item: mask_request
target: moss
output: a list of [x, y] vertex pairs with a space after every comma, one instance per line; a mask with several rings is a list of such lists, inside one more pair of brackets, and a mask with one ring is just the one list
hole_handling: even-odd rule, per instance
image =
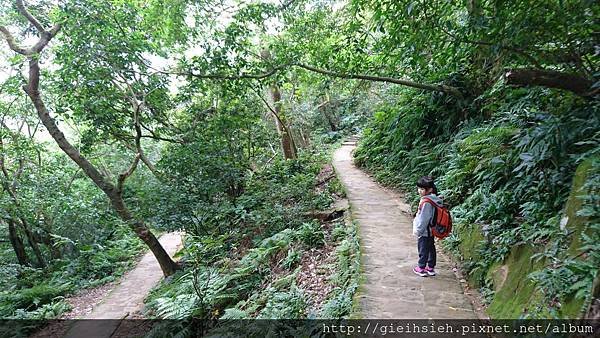
[[[458, 248], [463, 265], [469, 266], [477, 262], [480, 258], [479, 251], [480, 253], [479, 247], [484, 244], [485, 239], [483, 235], [481, 227], [477, 224], [466, 224], [461, 226], [460, 226], [455, 229], [460, 240]], [[482, 278], [485, 273], [486, 272], [479, 269], [469, 274], [468, 278], [469, 284], [473, 287], [480, 287]]]
[[567, 200], [564, 214], [567, 219], [566, 228], [574, 233], [571, 236], [572, 240], [569, 246], [568, 253], [570, 255], [574, 255], [578, 254], [581, 243], [581, 234], [584, 230], [585, 226], [588, 222], [588, 218], [586, 217], [577, 216], [576, 212], [582, 208], [583, 201], [581, 197], [586, 194], [586, 191], [582, 188], [586, 181], [592, 167], [592, 159], [588, 159], [579, 165], [574, 175], [572, 187], [568, 200]]
[[504, 284], [506, 280], [508, 271], [508, 267], [501, 262], [496, 262], [489, 268], [486, 275], [486, 280], [492, 285], [488, 285], [495, 291], [498, 291]]
[[470, 224], [462, 227], [458, 230], [458, 234], [461, 239], [459, 246], [459, 250], [461, 255], [465, 261], [476, 261], [479, 257], [479, 253], [477, 249], [479, 245], [484, 239], [481, 227], [477, 224]]
[[561, 318], [573, 318], [573, 319], [581, 317], [582, 308], [585, 300], [583, 299], [577, 299], [573, 297], [573, 298], [567, 300], [561, 307], [559, 312]]
[[496, 319], [511, 319], [521, 317], [534, 304], [539, 302], [539, 297], [536, 295], [534, 283], [527, 277], [531, 271], [542, 268], [544, 261], [534, 262], [530, 259], [535, 252], [532, 246], [526, 245], [522, 245], [513, 248], [513, 249], [502, 265], [506, 271], [506, 277], [502, 285], [497, 285], [497, 289], [494, 298], [487, 311], [491, 318]]
[[[566, 220], [565, 228], [572, 233], [570, 237], [571, 241], [566, 254], [571, 257], [577, 256], [580, 252], [581, 244], [581, 234], [587, 231], [586, 225], [590, 223], [587, 217], [578, 216], [576, 212], [582, 208], [583, 201], [581, 197], [588, 193], [582, 188], [591, 172], [593, 159], [588, 159], [579, 165], [574, 175], [572, 187], [570, 194], [565, 206], [564, 216]], [[563, 303], [559, 313], [562, 318], [577, 318], [581, 316], [582, 308], [584, 304], [584, 299], [578, 299], [571, 297]]]
[[[486, 273], [486, 279], [491, 283], [495, 293], [494, 298], [487, 311], [490, 316], [495, 319], [506, 318], [517, 318], [522, 316], [530, 309], [537, 308], [538, 315], [550, 317], [549, 307], [544, 303], [544, 295], [536, 289], [534, 283], [526, 277], [530, 272], [544, 269], [544, 261], [532, 262], [530, 258], [535, 252], [534, 247], [522, 245], [514, 248], [504, 262], [493, 264]], [[580, 164], [574, 176], [572, 189], [564, 210], [564, 216], [567, 220], [565, 226], [567, 231], [571, 232], [570, 241], [564, 258], [576, 256], [580, 252], [581, 242], [581, 233], [586, 231], [587, 218], [575, 215], [582, 208], [581, 196], [586, 193], [582, 188], [590, 172], [591, 166], [591, 159]], [[584, 300], [572, 297], [563, 303], [558, 314], [560, 318], [576, 318], [580, 317]], [[470, 236], [466, 232], [464, 236]]]

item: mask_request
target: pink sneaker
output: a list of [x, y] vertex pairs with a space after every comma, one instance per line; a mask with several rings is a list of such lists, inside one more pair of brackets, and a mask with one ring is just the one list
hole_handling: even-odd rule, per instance
[[436, 275], [436, 271], [435, 273], [434, 268], [427, 267], [423, 270], [427, 273], [427, 275], [431, 276], [435, 276]]
[[421, 268], [417, 266], [413, 270], [414, 273], [422, 277], [427, 277], [428, 275], [428, 274], [424, 268]]

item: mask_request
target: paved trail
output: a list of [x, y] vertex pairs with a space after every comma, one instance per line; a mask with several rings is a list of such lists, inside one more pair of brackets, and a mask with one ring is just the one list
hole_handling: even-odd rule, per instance
[[412, 234], [412, 218], [406, 214], [410, 207], [399, 199], [398, 195], [380, 186], [371, 178], [353, 165], [351, 152], [355, 147], [354, 142], [346, 142], [334, 155], [333, 164], [337, 174], [346, 189], [353, 217], [359, 223], [364, 269], [366, 280], [363, 293], [359, 296], [363, 318], [394, 319], [443, 319], [458, 318], [473, 319], [477, 318], [472, 306], [456, 278], [448, 261], [439, 254], [436, 268], [438, 275], [434, 277], [421, 277], [411, 272], [418, 259], [416, 240]]
[[[143, 301], [153, 287], [163, 278], [163, 274], [157, 261], [151, 252], [147, 252], [133, 270], [129, 272], [124, 276], [119, 284], [107, 295], [105, 299], [92, 310], [92, 312], [83, 319], [123, 319], [143, 308]], [[92, 337], [89, 335], [93, 332], [93, 337], [110, 337], [118, 325], [120, 321], [99, 321], [85, 321], [79, 322], [69, 330], [67, 337]], [[171, 257], [172, 257], [181, 246], [182, 242], [182, 233], [167, 233], [160, 237], [159, 241]]]
[[[419, 277], [411, 271], [417, 261], [416, 241], [412, 235], [412, 223], [410, 217], [402, 213], [410, 207], [402, 202], [399, 196], [381, 187], [363, 172], [355, 167], [352, 162], [351, 152], [355, 147], [354, 143], [346, 143], [335, 153], [333, 164], [339, 178], [346, 188], [354, 219], [358, 221], [359, 225], [366, 282], [363, 294], [359, 295], [363, 318], [426, 319], [477, 318], [471, 305], [455, 277], [447, 260], [438, 254], [438, 275], [434, 277]], [[122, 319], [135, 312], [142, 309], [144, 299], [148, 293], [163, 277], [158, 263], [149, 251], [133, 270], [125, 275], [119, 285], [112, 290], [108, 295], [85, 319]], [[66, 337], [110, 337], [119, 324], [119, 321], [94, 321], [79, 322], [68, 330]], [[160, 241], [170, 255], [174, 254], [181, 245], [181, 233], [170, 233], [162, 236]]]

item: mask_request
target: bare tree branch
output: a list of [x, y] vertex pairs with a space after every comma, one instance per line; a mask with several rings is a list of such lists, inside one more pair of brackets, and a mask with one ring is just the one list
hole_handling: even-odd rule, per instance
[[18, 53], [18, 54], [27, 55], [28, 51], [22, 47], [18, 45], [18, 44], [12, 35], [5, 26], [0, 26], [0, 31], [4, 37], [8, 44], [11, 49], [12, 50]]
[[432, 91], [438, 91], [446, 93], [459, 98], [463, 97], [458, 88], [444, 85], [428, 84], [420, 83], [408, 80], [389, 77], [360, 74], [342, 73], [319, 68], [309, 65], [298, 63], [293, 64], [287, 64], [276, 67], [267, 72], [256, 74], [227, 75], [223, 74], [197, 74], [192, 71], [188, 72], [160, 72], [167, 74], [191, 76], [197, 78], [219, 80], [257, 79], [263, 79], [271, 76], [287, 67], [299, 67], [314, 72], [329, 76], [347, 79], [356, 79], [380, 82], [387, 82]]
[[342, 78], [351, 79], [359, 79], [380, 82], [388, 82], [426, 90], [443, 92], [459, 98], [464, 97], [458, 89], [459, 88], [443, 85], [428, 84], [418, 83], [413, 81], [388, 77], [357, 74], [351, 74], [335, 72], [303, 64], [295, 64], [295, 66], [311, 71], [325, 75]]
[[269, 77], [273, 75], [284, 68], [288, 65], [282, 65], [274, 68], [264, 73], [254, 74], [246, 73], [238, 75], [211, 74], [196, 74], [191, 71], [188, 73], [171, 73], [169, 74], [182, 75], [188, 75], [196, 78], [207, 79], [228, 80], [251, 79], [263, 79]]
[[141, 155], [140, 153], [137, 153], [131, 165], [128, 170], [120, 174], [118, 178], [117, 187], [117, 191], [119, 194], [122, 193], [125, 181], [128, 177], [132, 175], [135, 170], [136, 169], [140, 159]]
[[45, 31], [45, 29], [38, 20], [29, 13], [25, 7], [22, 0], [16, 0], [17, 9], [40, 33]]
[[261, 100], [270, 111], [274, 117], [275, 117], [279, 124], [281, 124], [287, 133], [291, 135], [286, 125], [281, 119], [278, 114], [275, 110], [257, 90], [253, 87], [250, 87], [253, 91]]
[[19, 54], [29, 56], [41, 52], [43, 49], [58, 32], [61, 28], [60, 24], [54, 25], [49, 31], [45, 29], [37, 19], [27, 11], [22, 0], [17, 0], [16, 2], [18, 10], [38, 31], [40, 38], [36, 44], [29, 48], [24, 48], [19, 45], [6, 27], [0, 25], [0, 31], [11, 49]]
[[56, 25], [52, 30], [52, 32], [44, 31], [40, 32], [40, 38], [36, 44], [31, 47], [26, 49], [19, 46], [10, 32], [4, 26], [0, 26], [0, 31], [4, 37], [8, 44], [11, 49], [21, 55], [30, 56], [37, 53], [41, 52], [43, 49], [49, 42], [52, 38], [60, 29], [60, 25]]
[[157, 135], [154, 131], [147, 127], [142, 123], [139, 124], [142, 128], [150, 133], [150, 135], [145, 134], [140, 137], [145, 138], [149, 138], [162, 141], [173, 143], [181, 144], [185, 144], [186, 142], [182, 140], [179, 140], [165, 137]]
[[[148, 159], [146, 155], [142, 152], [140, 155], [140, 159], [153, 174], [158, 178], [163, 178], [164, 174], [160, 172], [152, 162]], [[123, 145], [128, 149], [132, 151], [137, 152], [136, 148], [123, 140]]]
[[135, 141], [135, 146], [137, 153], [129, 169], [123, 173], [119, 174], [116, 190], [117, 188], [117, 193], [121, 194], [123, 190], [124, 183], [127, 178], [133, 174], [138, 165], [139, 161], [142, 156], [143, 152], [141, 146], [141, 140], [142, 134], [139, 121], [139, 115], [142, 105], [136, 100], [135, 93], [132, 88], [128, 83], [127, 85], [131, 95], [130, 99], [134, 109], [134, 127], [136, 132]]

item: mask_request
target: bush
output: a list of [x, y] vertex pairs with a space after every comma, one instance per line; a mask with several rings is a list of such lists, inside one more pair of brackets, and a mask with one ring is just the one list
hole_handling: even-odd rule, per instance
[[41, 282], [33, 287], [22, 289], [17, 292], [4, 292], [0, 294], [0, 317], [13, 317], [18, 310], [22, 313], [40, 308], [53, 302], [58, 297], [71, 290], [71, 285], [68, 283], [58, 285]]
[[[418, 198], [413, 185], [419, 176], [434, 175], [440, 192], [452, 209], [457, 232], [445, 246], [459, 255], [467, 243], [471, 252], [477, 256], [476, 262], [464, 262], [473, 283], [485, 287], [487, 270], [495, 263], [504, 260], [516, 244], [531, 244], [541, 250], [540, 256], [555, 257], [564, 253], [564, 232], [560, 226], [560, 216], [568, 196], [576, 167], [584, 160], [598, 155], [600, 126], [599, 103], [546, 89], [515, 89], [498, 85], [476, 99], [477, 104], [471, 107], [474, 118], [455, 123], [453, 114], [431, 118], [431, 114], [445, 110], [444, 104], [426, 97], [434, 96], [403, 89], [396, 99], [397, 103], [378, 105], [356, 152], [356, 162], [372, 172], [379, 181], [405, 190], [414, 207]], [[589, 292], [593, 279], [581, 262], [570, 262], [561, 256], [560, 268], [538, 270], [531, 275], [543, 290], [546, 304], [558, 304], [557, 299], [565, 300], [575, 293], [589, 304]], [[482, 236], [481, 242], [460, 236]], [[481, 229], [476, 235], [470, 230], [474, 225]], [[574, 285], [569, 291], [559, 286], [564, 284]], [[547, 309], [539, 309], [540, 316], [548, 313]], [[589, 221], [585, 228], [593, 229], [593, 222]], [[494, 295], [484, 290], [490, 299]]]
[[298, 230], [298, 236], [303, 243], [308, 247], [319, 247], [325, 244], [325, 236], [320, 224], [315, 221], [303, 223]]

